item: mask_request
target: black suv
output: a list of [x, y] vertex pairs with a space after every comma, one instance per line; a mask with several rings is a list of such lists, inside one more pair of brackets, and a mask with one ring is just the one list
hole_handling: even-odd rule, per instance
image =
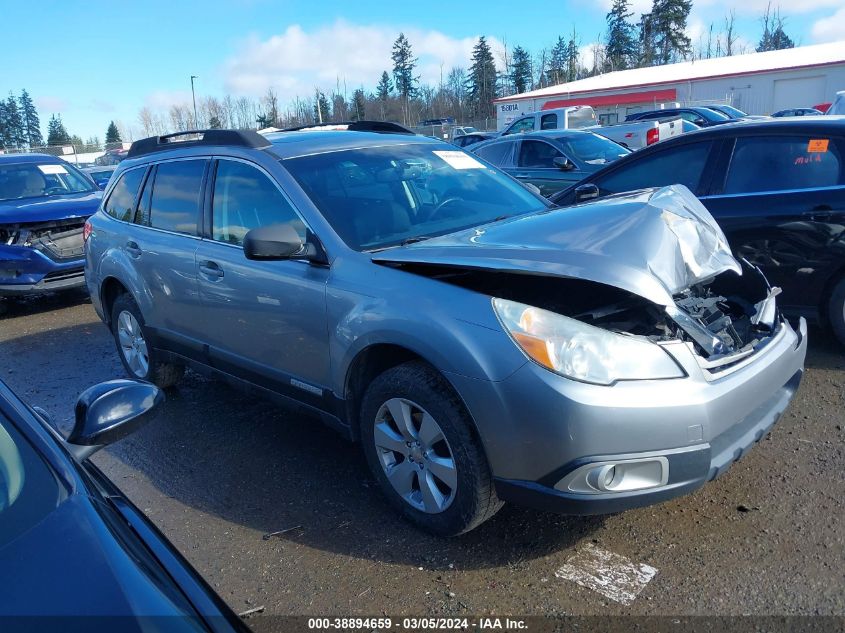
[[805, 117], [801, 118], [741, 122], [688, 133], [626, 156], [551, 198], [555, 204], [568, 205], [599, 196], [672, 184], [683, 184], [696, 194], [722, 227], [735, 254], [759, 266], [773, 285], [783, 288], [783, 309], [831, 326], [840, 341], [845, 342], [845, 117]]

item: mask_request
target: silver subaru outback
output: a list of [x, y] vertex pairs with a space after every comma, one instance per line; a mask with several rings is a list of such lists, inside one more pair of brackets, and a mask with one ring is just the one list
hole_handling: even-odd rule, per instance
[[754, 267], [733, 257], [716, 222], [687, 189], [677, 186], [622, 195], [559, 210], [486, 162], [442, 142], [408, 134], [387, 124], [356, 123], [345, 129], [282, 132], [272, 135], [216, 130], [137, 141], [112, 178], [100, 209], [86, 225], [86, 276], [95, 310], [111, 330], [128, 374], [166, 387], [178, 381], [185, 367], [222, 376], [284, 402], [297, 402], [362, 446], [371, 470], [394, 507], [421, 528], [443, 535], [462, 534], [489, 518], [507, 501], [572, 514], [608, 513], [659, 502], [688, 493], [721, 473], [770, 430], [800, 385], [806, 349], [806, 324], [801, 320], [796, 331], [777, 310], [777, 292]]

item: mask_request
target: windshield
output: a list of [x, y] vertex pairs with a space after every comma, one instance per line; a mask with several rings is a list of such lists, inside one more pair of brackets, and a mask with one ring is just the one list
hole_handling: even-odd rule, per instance
[[549, 204], [503, 173], [484, 164], [470, 154], [447, 145], [410, 143], [409, 144], [346, 150], [288, 159], [283, 163], [342, 239], [354, 250], [372, 250], [453, 232], [503, 218], [546, 208]]
[[710, 108], [701, 108], [695, 111], [695, 112], [705, 119], [712, 122], [730, 120], [729, 116], [721, 112], [709, 109]]
[[566, 155], [584, 163], [594, 165], [601, 165], [609, 163], [631, 152], [626, 148], [602, 136], [592, 133], [581, 134], [561, 137], [556, 140], [562, 146]]
[[70, 165], [55, 163], [14, 163], [0, 166], [0, 201], [88, 192], [96, 190], [93, 184], [80, 172]]

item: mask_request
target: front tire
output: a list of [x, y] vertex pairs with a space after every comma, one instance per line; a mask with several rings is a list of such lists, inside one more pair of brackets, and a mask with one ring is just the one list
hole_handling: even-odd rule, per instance
[[502, 505], [496, 496], [490, 468], [465, 408], [445, 379], [424, 362], [414, 361], [389, 369], [374, 379], [365, 393], [360, 412], [361, 438], [364, 452], [371, 470], [391, 504], [404, 516], [423, 530], [442, 536], [454, 536], [473, 529], [494, 515]]
[[845, 346], [845, 278], [843, 278], [833, 288], [828, 305], [828, 317], [831, 328], [839, 342]]
[[137, 305], [129, 294], [121, 294], [114, 302], [111, 313], [111, 326], [120, 359], [130, 377], [150, 382], [161, 388], [166, 388], [177, 384], [184, 374], [184, 366], [163, 362], [158, 359], [158, 352], [150, 345], [143, 317]]

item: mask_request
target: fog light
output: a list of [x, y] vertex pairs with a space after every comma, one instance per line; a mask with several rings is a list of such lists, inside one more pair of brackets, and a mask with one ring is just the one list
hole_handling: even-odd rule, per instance
[[582, 493], [596, 494], [626, 492], [657, 487], [667, 484], [669, 474], [668, 459], [664, 456], [649, 457], [589, 463], [580, 467], [563, 478], [555, 485], [556, 489]]

